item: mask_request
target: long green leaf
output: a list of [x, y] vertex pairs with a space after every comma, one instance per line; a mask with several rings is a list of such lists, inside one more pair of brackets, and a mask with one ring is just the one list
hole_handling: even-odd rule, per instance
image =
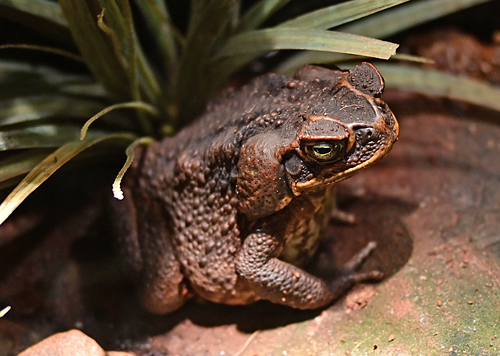
[[[142, 50], [141, 46], [136, 35], [131, 8], [128, 0], [122, 0], [118, 2], [115, 0], [99, 0], [103, 9], [105, 10], [100, 27], [105, 30], [112, 42], [115, 56], [121, 60], [126, 75], [129, 88], [129, 97], [134, 101], [143, 101], [159, 105], [162, 101], [160, 90], [160, 86], [157, 80], [157, 76], [153, 74], [153, 70]], [[143, 128], [148, 134], [152, 134], [150, 123], [139, 114]]]
[[0, 100], [0, 126], [24, 123], [52, 117], [66, 117], [67, 119], [76, 118], [86, 118], [91, 116], [102, 109], [105, 106], [99, 101], [73, 97], [63, 96], [59, 94], [53, 95], [20, 96], [14, 99]]
[[42, 0], [0, 0], [0, 17], [5, 17], [12, 21], [17, 22], [36, 31], [42, 35], [52, 40], [56, 40], [65, 44], [71, 47], [72, 41], [71, 35], [69, 31], [67, 22], [63, 15], [60, 7], [58, 3], [52, 1]]
[[122, 6], [118, 5], [115, 0], [98, 0], [104, 10], [101, 18], [102, 22], [101, 26], [106, 28], [105, 32], [112, 42], [114, 53], [116, 58], [120, 59], [128, 80], [129, 90], [129, 97], [134, 100], [141, 101], [141, 96], [139, 87], [138, 78], [137, 47], [134, 38], [134, 32], [133, 25], [127, 15], [129, 14], [129, 6], [128, 1], [121, 1]]
[[[376, 15], [370, 16], [349, 25], [342, 26], [339, 30], [345, 32], [379, 38], [384, 38], [412, 27], [472, 6], [487, 2], [492, 0], [423, 0], [419, 1], [413, 1], [405, 5], [385, 11]], [[347, 59], [345, 56], [334, 53], [329, 54], [317, 52], [306, 51], [293, 56], [281, 63], [275, 70], [280, 73], [292, 73], [304, 64], [313, 63], [329, 63], [342, 61]]]
[[210, 86], [209, 79], [206, 75], [210, 55], [214, 50], [215, 45], [221, 41], [230, 24], [231, 17], [239, 3], [234, 0], [199, 0], [191, 2], [192, 8], [188, 32], [180, 64], [174, 76], [170, 89], [173, 117], [190, 118], [200, 112], [208, 96]]
[[0, 0], [0, 6], [3, 6], [17, 10], [37, 17], [61, 25], [59, 26], [67, 27], [67, 22], [63, 15], [60, 7], [58, 3], [50, 1], [44, 0]]
[[24, 175], [25, 174], [23, 174], [4, 181], [1, 181], [0, 184], [0, 190], [1, 190], [15, 186], [20, 183]]
[[263, 23], [271, 16], [281, 8], [287, 4], [291, 0], [261, 0], [258, 2], [244, 14], [237, 28], [236, 32], [242, 32], [256, 29]]
[[183, 42], [183, 39], [178, 31], [173, 24], [168, 11], [163, 0], [136, 0], [135, 2], [147, 20], [147, 25], [150, 31], [149, 31], [162, 58], [162, 61], [166, 69], [166, 73], [172, 73], [179, 59], [177, 44]]
[[6, 159], [0, 160], [0, 183], [5, 182], [13, 178], [26, 174], [30, 171], [45, 158], [52, 151], [41, 149], [37, 149], [35, 150], [21, 151], [13, 155]]
[[447, 15], [492, 0], [421, 0], [419, 1], [413, 1], [406, 5], [392, 9], [350, 25], [343, 26], [340, 30], [361, 35], [367, 35], [378, 38], [382, 38], [399, 33], [404, 30]]
[[378, 64], [377, 67], [383, 75], [386, 81], [388, 87], [398, 88], [428, 95], [436, 95], [466, 102], [486, 107], [495, 110], [500, 111], [500, 88], [486, 82], [454, 74], [444, 73], [439, 71], [388, 63], [386, 64]]
[[[347, 23], [354, 20], [405, 2], [409, 0], [354, 0], [330, 6], [329, 6], [281, 23], [276, 27], [316, 29], [319, 30], [324, 30]], [[224, 58], [214, 63], [211, 69], [211, 75], [213, 86], [218, 86], [232, 74], [238, 71], [257, 57], [263, 53], [254, 53]], [[329, 56], [331, 53], [322, 52], [319, 55]], [[273, 1], [267, 1], [273, 5]], [[337, 53], [333, 55], [341, 55]]]
[[48, 95], [69, 94], [89, 98], [97, 98], [104, 99], [105, 92], [100, 84], [96, 84], [92, 78], [88, 75], [76, 74], [68, 73], [46, 65], [38, 64], [36, 65], [19, 61], [4, 60], [0, 60], [0, 98], [3, 99], [15, 98], [37, 94]]
[[346, 53], [385, 59], [389, 59], [399, 45], [392, 43], [346, 33], [330, 31], [305, 29], [285, 28], [274, 28], [253, 31], [240, 34], [235, 36], [228, 40], [226, 44], [216, 55], [214, 59], [241, 54], [286, 49], [301, 49], [322, 51]]
[[[278, 25], [279, 27], [298, 28], [323, 29], [329, 29], [355, 20], [403, 3], [410, 0], [354, 0], [330, 6], [325, 8], [310, 12], [306, 14], [284, 22]], [[366, 36], [375, 37], [370, 33], [365, 33]]]
[[79, 126], [61, 125], [39, 125], [37, 126], [32, 126], [15, 129], [0, 131], [0, 151], [4, 151], [16, 149], [21, 149], [39, 147], [56, 147], [72, 140], [78, 139], [80, 130]]
[[103, 135], [90, 139], [73, 141], [64, 145], [51, 154], [33, 169], [6, 198], [0, 206], [0, 223], [1, 225], [19, 205], [35, 190], [53, 174], [73, 157], [90, 147], [107, 140], [118, 139], [132, 141], [135, 136], [128, 134], [110, 134], [108, 135]]
[[65, 57], [76, 62], [83, 63], [83, 59], [77, 55], [72, 52], [68, 51], [55, 47], [51, 47], [38, 45], [28, 44], [7, 44], [3, 45], [0, 45], [0, 50], [26, 50], [42, 52], [49, 53], [58, 56]]
[[86, 63], [97, 80], [106, 88], [108, 92], [115, 100], [124, 101], [130, 100], [130, 95], [127, 75], [122, 63], [121, 58], [117, 58], [111, 40], [97, 25], [97, 17], [101, 12], [101, 8], [97, 2], [90, 0], [58, 0], [60, 4], [76, 43]]

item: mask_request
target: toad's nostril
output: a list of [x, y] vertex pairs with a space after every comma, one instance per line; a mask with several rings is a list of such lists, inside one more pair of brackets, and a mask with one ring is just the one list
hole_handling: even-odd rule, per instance
[[362, 144], [366, 144], [367, 142], [376, 140], [376, 132], [374, 128], [370, 127], [366, 127], [357, 129], [356, 130], [357, 141], [361, 143]]

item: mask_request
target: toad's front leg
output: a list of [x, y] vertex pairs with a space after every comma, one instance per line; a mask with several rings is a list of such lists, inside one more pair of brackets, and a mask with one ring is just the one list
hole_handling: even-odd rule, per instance
[[[381, 272], [373, 271], [364, 273], [351, 271], [331, 281], [327, 281], [312, 275], [298, 267], [278, 259], [277, 255], [281, 249], [278, 239], [269, 234], [261, 232], [251, 233], [246, 239], [236, 261], [236, 272], [260, 298], [299, 309], [314, 309], [328, 305], [357, 283], [368, 280], [379, 280], [382, 276]], [[366, 248], [360, 252], [361, 258], [365, 258], [367, 254]]]

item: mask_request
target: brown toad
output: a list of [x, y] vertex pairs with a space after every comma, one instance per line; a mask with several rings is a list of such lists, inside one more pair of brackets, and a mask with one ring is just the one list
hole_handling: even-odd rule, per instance
[[[333, 185], [385, 157], [398, 137], [398, 125], [392, 112], [380, 98], [384, 85], [382, 77], [371, 64], [364, 63], [347, 72], [311, 66], [304, 67], [295, 78], [272, 74], [259, 77], [240, 89], [227, 91], [209, 104], [204, 115], [173, 137], [138, 150], [136, 159], [124, 182], [125, 201], [113, 203], [120, 222], [117, 227], [129, 262], [141, 286], [142, 302], [148, 310], [157, 313], [166, 313], [177, 309], [193, 294], [214, 302], [230, 304], [244, 304], [263, 299], [301, 309], [319, 308], [330, 303], [357, 282], [380, 276], [378, 272], [361, 273], [352, 271], [330, 281], [318, 278], [299, 268], [314, 254], [333, 205]], [[359, 262], [366, 256], [366, 248], [360, 255]]]

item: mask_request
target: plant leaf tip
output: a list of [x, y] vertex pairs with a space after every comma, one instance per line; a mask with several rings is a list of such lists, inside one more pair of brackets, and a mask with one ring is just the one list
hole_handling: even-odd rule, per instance
[[4, 317], [11, 309], [11, 306], [8, 306], [4, 308], [5, 309], [0, 310], [0, 318]]
[[124, 199], [124, 195], [122, 190], [121, 189], [120, 185], [120, 181], [114, 181], [112, 189], [114, 198], [118, 200], [122, 200]]

